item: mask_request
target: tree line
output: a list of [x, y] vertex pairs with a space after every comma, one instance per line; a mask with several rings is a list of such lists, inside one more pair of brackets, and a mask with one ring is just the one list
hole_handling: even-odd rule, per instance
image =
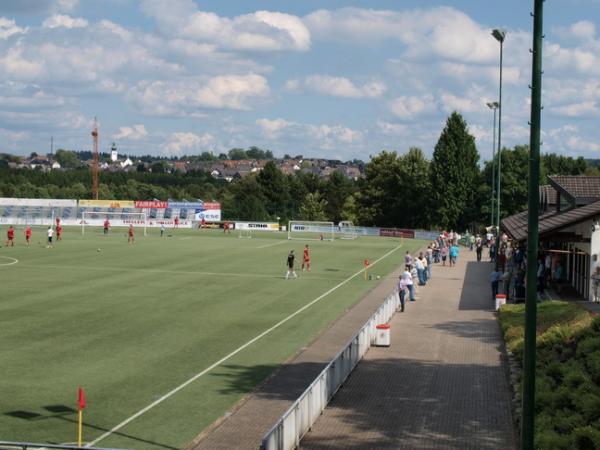
[[[364, 165], [364, 175], [356, 181], [335, 170], [326, 180], [311, 171], [298, 171], [290, 175], [285, 174], [270, 160], [262, 170], [229, 183], [200, 170], [196, 171], [164, 173], [158, 170], [151, 172], [102, 172], [99, 188], [100, 199], [212, 200], [221, 202], [224, 220], [280, 221], [284, 223], [291, 219], [340, 221], [349, 220], [360, 225], [408, 228], [451, 228], [460, 230], [489, 224], [491, 202], [492, 160], [481, 164], [474, 137], [469, 132], [467, 122], [455, 111], [449, 116], [436, 144], [431, 159], [427, 159], [421, 149], [413, 147], [403, 154], [383, 150]], [[88, 170], [81, 168], [65, 171], [48, 171], [9, 168], [0, 156], [0, 196], [28, 198], [91, 198], [91, 177]], [[523, 144], [510, 149], [504, 147], [501, 152], [501, 217], [526, 210], [529, 148]], [[587, 163], [585, 159], [545, 153], [541, 159], [541, 184], [546, 184], [548, 175], [600, 175], [600, 169]], [[271, 158], [272, 154], [251, 146], [249, 150], [233, 149], [227, 157], [245, 159], [250, 155]]]

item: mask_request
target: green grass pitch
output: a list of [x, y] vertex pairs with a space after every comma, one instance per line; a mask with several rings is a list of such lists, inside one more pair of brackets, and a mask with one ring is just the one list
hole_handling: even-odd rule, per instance
[[[84, 413], [84, 441], [91, 442], [285, 318], [360, 271], [364, 258], [374, 261], [389, 253], [370, 271], [383, 277], [402, 264], [404, 252], [424, 245], [422, 241], [405, 240], [401, 249], [398, 238], [362, 238], [352, 241], [320, 242], [288, 241], [283, 234], [257, 233], [253, 239], [239, 239], [235, 232], [227, 236], [217, 230], [166, 230], [170, 236], [159, 237], [159, 231], [151, 228], [147, 237], [138, 234], [135, 245], [127, 245], [126, 229], [113, 229], [107, 238], [97, 229], [88, 229], [84, 238], [78, 229], [67, 229], [63, 240], [46, 249], [44, 229], [35, 229], [31, 248], [26, 248], [19, 229], [15, 248], [0, 247], [0, 360], [2, 365], [0, 387], [0, 440], [58, 443], [76, 442], [77, 430], [77, 387], [84, 387], [88, 405]], [[95, 445], [99, 446], [144, 449], [180, 448], [223, 414], [281, 363], [288, 359], [365, 294], [377, 281], [365, 281], [361, 273], [311, 306]], [[284, 280], [286, 255], [292, 247], [300, 260], [305, 242], [311, 246], [313, 269], [292, 280]]]

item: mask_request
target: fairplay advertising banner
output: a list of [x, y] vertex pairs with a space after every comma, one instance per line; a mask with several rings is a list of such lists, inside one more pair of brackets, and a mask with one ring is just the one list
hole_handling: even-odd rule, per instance
[[169, 206], [167, 201], [149, 200], [145, 200], [143, 201], [136, 201], [134, 202], [135, 208], [146, 209], [165, 209]]

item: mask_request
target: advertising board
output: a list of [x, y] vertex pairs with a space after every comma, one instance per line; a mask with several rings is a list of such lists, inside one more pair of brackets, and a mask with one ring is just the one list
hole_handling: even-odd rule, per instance
[[415, 234], [414, 230], [403, 229], [387, 228], [380, 228], [380, 236], [391, 237], [400, 237], [413, 239], [415, 238]]
[[168, 202], [164, 201], [152, 200], [144, 200], [142, 201], [136, 201], [134, 202], [135, 208], [139, 208], [142, 209], [147, 208], [162, 209], [166, 209], [168, 205]]
[[77, 207], [77, 200], [57, 199], [38, 199], [16, 198], [0, 198], [0, 206], [16, 206], [37, 207], [58, 208]]
[[79, 200], [79, 207], [91, 207], [110, 208], [114, 208], [118, 209], [123, 208], [134, 208], [135, 206], [134, 201], [124, 200], [87, 200]]
[[235, 229], [248, 230], [271, 231], [279, 231], [279, 223], [257, 222], [235, 222]]

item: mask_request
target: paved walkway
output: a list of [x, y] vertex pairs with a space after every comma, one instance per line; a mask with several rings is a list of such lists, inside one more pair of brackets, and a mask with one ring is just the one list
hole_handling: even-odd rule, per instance
[[502, 342], [499, 327], [493, 312], [488, 277], [492, 266], [487, 262], [475, 262], [475, 253], [463, 249], [457, 266], [453, 268], [436, 265], [428, 285], [420, 289], [417, 301], [408, 304], [405, 312], [392, 318], [391, 348], [372, 348], [301, 443], [301, 448], [306, 450], [345, 449], [515, 449], [515, 443], [510, 406], [510, 397], [501, 350]]

